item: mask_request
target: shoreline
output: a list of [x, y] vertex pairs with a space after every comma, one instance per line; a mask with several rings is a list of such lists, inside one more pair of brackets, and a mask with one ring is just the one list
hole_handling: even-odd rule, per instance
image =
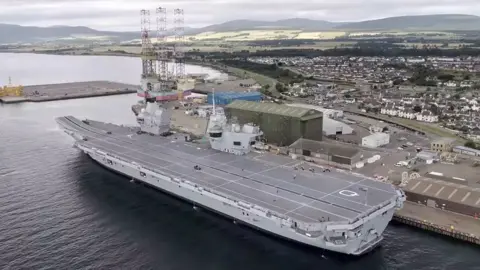
[[136, 85], [106, 81], [76, 81], [78, 82], [62, 83], [56, 83], [37, 85], [31, 85], [23, 86], [21, 96], [4, 96], [0, 97], [0, 103], [5, 104], [11, 104], [29, 102], [46, 102], [51, 101], [75, 99], [96, 97], [129, 94], [137, 93], [138, 86]]
[[0, 97], [0, 103], [5, 104], [14, 104], [30, 102], [37, 103], [53, 101], [88, 98], [108, 96], [132, 94], [138, 92], [135, 90], [121, 90], [117, 92], [96, 93], [75, 95], [68, 96], [52, 97], [39, 98], [35, 97]]

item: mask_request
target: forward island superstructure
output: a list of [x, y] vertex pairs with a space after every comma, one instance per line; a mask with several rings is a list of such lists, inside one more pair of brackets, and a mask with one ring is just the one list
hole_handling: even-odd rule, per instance
[[137, 116], [138, 127], [127, 127], [89, 120], [80, 120], [71, 116], [60, 117], [55, 120], [65, 132], [75, 139], [75, 146], [103, 166], [137, 181], [144, 183], [189, 202], [195, 207], [202, 207], [223, 215], [235, 221], [289, 240], [320, 248], [347, 254], [358, 255], [366, 253], [381, 242], [383, 232], [392, 218], [395, 210], [402, 207], [405, 200], [405, 194], [393, 185], [376, 181], [362, 176], [334, 169], [322, 169], [299, 160], [266, 152], [251, 151], [255, 149], [262, 149], [262, 132], [259, 126], [252, 124], [239, 124], [233, 119], [227, 119], [222, 109], [214, 106], [206, 131], [207, 143], [193, 142], [188, 135], [170, 132], [171, 100], [147, 98], [154, 91], [168, 96], [174, 91], [164, 87], [168, 82], [163, 77], [143, 75], [142, 82], [158, 82], [160, 86], [158, 91], [150, 87], [145, 88], [145, 106]]

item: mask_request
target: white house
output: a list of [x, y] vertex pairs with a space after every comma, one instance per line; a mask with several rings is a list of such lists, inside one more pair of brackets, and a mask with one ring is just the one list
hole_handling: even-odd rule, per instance
[[362, 146], [368, 147], [375, 148], [388, 144], [390, 141], [390, 135], [386, 133], [375, 133], [373, 134], [372, 134], [363, 138], [362, 139]]
[[444, 84], [444, 85], [448, 87], [457, 87], [457, 83], [452, 81], [450, 81]]
[[417, 114], [412, 111], [400, 111], [398, 114], [398, 116], [403, 118], [410, 119], [415, 119]]
[[440, 121], [438, 116], [433, 114], [432, 112], [428, 111], [423, 111], [423, 112], [416, 115], [416, 120], [419, 121], [424, 122], [428, 122], [432, 123]]

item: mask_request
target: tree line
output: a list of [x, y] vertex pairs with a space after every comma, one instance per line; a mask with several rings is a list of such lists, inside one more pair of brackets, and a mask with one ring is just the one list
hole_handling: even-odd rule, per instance
[[236, 58], [259, 57], [303, 57], [312, 58], [322, 56], [343, 56], [366, 57], [370, 56], [393, 57], [406, 57], [411, 56], [430, 57], [448, 57], [471, 56], [476, 56], [480, 55], [480, 49], [467, 47], [455, 49], [442, 49], [433, 47], [423, 48], [405, 48], [394, 46], [367, 44], [363, 44], [352, 48], [335, 48], [322, 50], [318, 49], [298, 49], [294, 48], [288, 49], [264, 50], [258, 50], [253, 52], [246, 50], [234, 52], [187, 52], [186, 55], [213, 59], [227, 59]]

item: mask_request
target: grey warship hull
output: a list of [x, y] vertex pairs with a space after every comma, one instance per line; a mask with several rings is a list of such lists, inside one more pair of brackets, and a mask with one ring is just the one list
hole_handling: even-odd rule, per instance
[[61, 117], [56, 119], [60, 127], [75, 139], [75, 145], [97, 162], [110, 169], [138, 180], [186, 200], [275, 235], [312, 246], [348, 254], [360, 255], [373, 248], [382, 240], [382, 233], [391, 219], [396, 208], [400, 207], [404, 199], [404, 194], [391, 185], [378, 182], [359, 176], [334, 170], [330, 172], [294, 170], [297, 166], [309, 167], [301, 161], [267, 153], [251, 153], [247, 155], [239, 156], [213, 150], [204, 145], [186, 142], [183, 137], [178, 136], [162, 137], [136, 133], [138, 129], [91, 121], [85, 122], [73, 117]]

